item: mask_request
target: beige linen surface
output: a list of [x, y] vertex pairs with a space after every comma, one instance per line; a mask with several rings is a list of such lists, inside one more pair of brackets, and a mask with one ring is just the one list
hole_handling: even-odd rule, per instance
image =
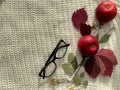
[[[71, 20], [71, 16], [73, 12], [74, 11], [79, 8], [85, 7], [89, 17], [87, 23], [91, 25], [95, 21], [94, 16], [95, 8], [100, 1], [101, 0], [0, 0], [0, 90], [51, 90], [53, 89], [47, 85], [49, 84], [39, 85], [40, 80], [38, 74], [40, 70], [43, 66], [48, 57], [59, 40], [59, 39], [63, 39], [64, 40], [68, 43], [70, 43], [70, 46], [66, 55], [65, 58], [60, 60], [62, 63], [67, 61], [66, 59], [68, 53], [72, 52], [76, 54], [77, 47], [76, 46], [78, 40], [81, 35], [75, 29], [72, 25]], [[89, 85], [86, 89], [82, 88], [79, 90], [120, 90], [120, 64], [118, 64], [115, 68], [115, 69], [111, 78], [104, 77], [100, 75], [96, 80], [92, 80], [87, 74], [86, 77], [89, 81]], [[112, 31], [111, 33], [112, 35], [108, 43], [101, 45], [101, 47], [108, 48], [109, 48], [114, 51], [119, 63], [120, 57], [120, 17], [119, 13], [120, 1], [118, 0], [114, 0], [114, 1], [117, 5], [118, 10], [118, 14], [116, 18], [110, 23], [104, 26], [105, 27], [101, 30], [104, 34], [107, 28], [107, 30], [114, 25], [116, 29], [116, 30]], [[67, 77], [64, 73], [60, 65], [59, 66], [55, 74], [56, 78], [63, 78]], [[64, 85], [60, 85], [56, 86], [55, 90], [68, 90], [68, 89], [65, 83]]]

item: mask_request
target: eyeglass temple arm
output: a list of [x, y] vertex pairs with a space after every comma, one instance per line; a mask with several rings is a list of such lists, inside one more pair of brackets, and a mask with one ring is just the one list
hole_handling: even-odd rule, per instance
[[57, 50], [57, 49], [62, 41], [63, 42], [64, 42], [61, 38], [58, 43], [52, 52], [45, 64], [46, 65], [50, 60], [54, 54]]

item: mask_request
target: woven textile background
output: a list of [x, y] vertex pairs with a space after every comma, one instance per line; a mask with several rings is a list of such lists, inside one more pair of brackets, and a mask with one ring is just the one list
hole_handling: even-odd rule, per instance
[[[76, 46], [78, 40], [81, 36], [78, 32], [73, 26], [71, 20], [71, 16], [74, 11], [79, 8], [85, 7], [89, 17], [88, 22], [91, 26], [94, 21], [94, 15], [95, 9], [98, 4], [101, 0], [0, 0], [0, 90], [51, 90], [53, 89], [46, 84], [44, 85], [39, 85], [39, 82], [41, 82], [41, 79], [39, 79], [38, 73], [43, 66], [45, 62], [54, 48], [58, 41], [61, 39], [65, 40], [66, 42], [71, 44], [70, 45], [68, 51], [64, 59], [62, 59], [56, 63], [62, 64], [60, 63], [66, 62], [67, 55], [70, 51], [76, 54], [77, 47]], [[111, 78], [107, 78], [100, 75], [95, 81], [91, 79], [90, 78], [90, 77], [86, 75], [86, 77], [89, 81], [89, 85], [86, 89], [82, 88], [79, 90], [120, 90], [120, 65], [119, 63], [120, 57], [120, 10], [120, 0], [114, 0], [114, 1], [117, 5], [118, 10], [118, 14], [116, 18], [110, 23], [103, 28], [108, 30], [113, 24], [115, 27], [117, 29], [111, 32], [112, 35], [108, 43], [101, 45], [101, 47], [109, 48], [113, 50], [118, 60], [118, 64], [115, 68], [115, 69]], [[60, 65], [59, 64], [56, 72], [55, 75], [58, 78], [62, 78], [67, 77], [64, 73]], [[64, 85], [62, 85], [56, 86], [55, 90], [69, 90], [66, 85], [65, 83]], [[104, 34], [106, 30], [103, 30]]]

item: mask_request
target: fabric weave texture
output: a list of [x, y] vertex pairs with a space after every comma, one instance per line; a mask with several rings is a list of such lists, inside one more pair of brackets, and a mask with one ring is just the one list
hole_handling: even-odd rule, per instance
[[[69, 45], [68, 51], [64, 59], [57, 61], [58, 65], [57, 72], [56, 70], [55, 76], [58, 78], [62, 78], [67, 77], [64, 73], [61, 67], [61, 63], [66, 62], [67, 54], [70, 52], [76, 53], [77, 47], [77, 42], [80, 37], [81, 37], [80, 33], [74, 28], [72, 24], [71, 19], [72, 14], [76, 9], [84, 7], [87, 12], [89, 17], [87, 22], [91, 25], [95, 20], [94, 14], [95, 10], [96, 7], [101, 0], [0, 0], [0, 90], [52, 90], [49, 85], [46, 84], [41, 86], [40, 87], [39, 82], [41, 82], [41, 80], [38, 75], [40, 70], [43, 66], [45, 62], [54, 48], [58, 41], [61, 39], [65, 40], [66, 42], [71, 44]], [[107, 31], [113, 24], [115, 27], [117, 29], [111, 32], [112, 35], [110, 39], [107, 44], [102, 44], [101, 47], [103, 47], [111, 49], [114, 51], [116, 56], [118, 60], [118, 64], [115, 68], [115, 69], [111, 78], [107, 78], [102, 76], [99, 76], [96, 80], [92, 80], [89, 76], [86, 75], [86, 77], [89, 81], [89, 84], [87, 88], [82, 88], [79, 90], [120, 90], [120, 69], [119, 71], [120, 66], [119, 62], [120, 58], [120, 23], [120, 1], [118, 0], [113, 0], [117, 5], [118, 10], [118, 14], [114, 20], [107, 25], [102, 29], [103, 33], [105, 33], [107, 28]], [[55, 90], [69, 90], [66, 84], [55, 87]]]

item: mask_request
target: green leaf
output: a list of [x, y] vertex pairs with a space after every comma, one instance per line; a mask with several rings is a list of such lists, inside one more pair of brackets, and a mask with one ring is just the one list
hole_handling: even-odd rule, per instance
[[70, 74], [71, 75], [74, 71], [74, 70], [71, 64], [69, 63], [64, 63], [66, 64], [62, 64], [62, 67], [63, 69], [66, 74]]
[[86, 79], [83, 83], [83, 84], [86, 88], [88, 85], [88, 81]]
[[83, 78], [84, 78], [85, 75], [83, 71], [81, 74], [80, 72], [80, 77]]
[[77, 60], [73, 53], [69, 53], [68, 57], [68, 61], [72, 66], [74, 69], [75, 71], [77, 69], [78, 65]]
[[81, 83], [81, 79], [80, 75], [75, 75], [73, 78], [73, 83], [76, 85], [80, 85]]
[[96, 36], [97, 40], [99, 40], [99, 34], [98, 32]]
[[110, 37], [111, 34], [105, 34], [100, 40], [99, 42], [102, 43], [104, 43], [108, 41]]
[[68, 56], [68, 62], [71, 63], [74, 59], [75, 57], [73, 53], [69, 53]]
[[74, 59], [71, 63], [71, 64], [75, 71], [77, 69], [78, 65], [76, 57], [74, 57]]

